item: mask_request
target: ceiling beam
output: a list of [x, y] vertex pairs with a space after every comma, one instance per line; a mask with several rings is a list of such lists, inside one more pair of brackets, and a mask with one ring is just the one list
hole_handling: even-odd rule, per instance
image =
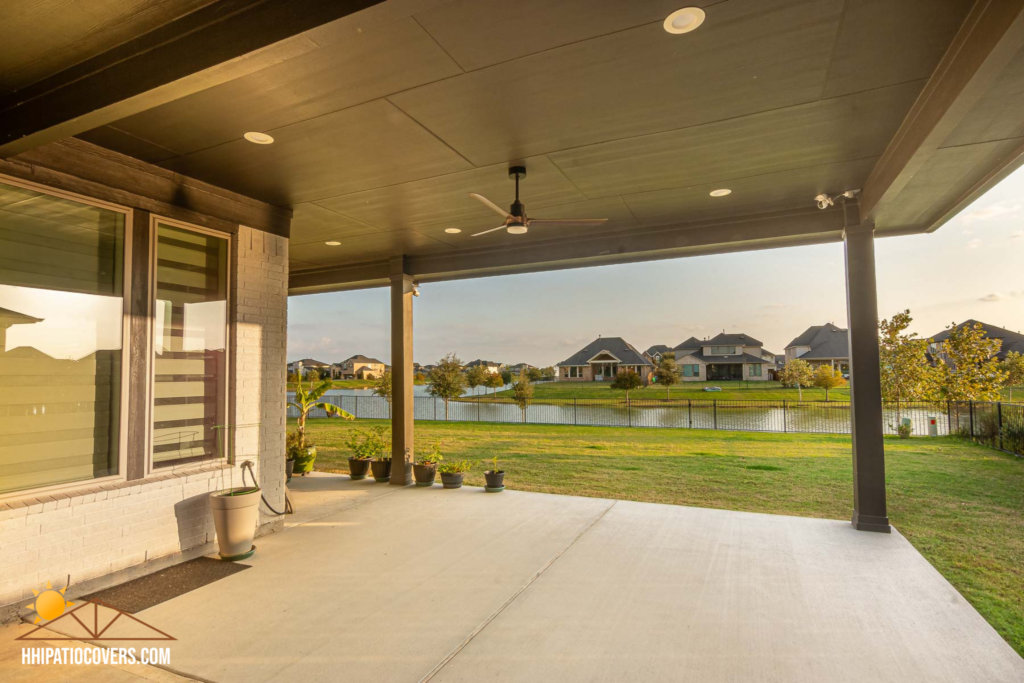
[[874, 218], [879, 210], [898, 196], [995, 81], [1010, 61], [1024, 46], [1024, 0], [977, 0], [969, 14], [899, 129], [866, 181], [860, 200], [862, 214], [865, 219]]
[[292, 57], [320, 48], [317, 43], [303, 34], [382, 2], [377, 0], [218, 0], [178, 19], [21, 90], [0, 99], [0, 158], [5, 158], [59, 139], [69, 137], [244, 75]]
[[[420, 282], [434, 282], [666, 259], [691, 256], [835, 242], [840, 240], [844, 226], [843, 208], [837, 206], [827, 210], [809, 209], [767, 213], [720, 220], [627, 230], [582, 237], [527, 243], [520, 246], [493, 247], [407, 257], [408, 272]], [[291, 295], [369, 288], [387, 285], [389, 273], [388, 260], [314, 269], [294, 272], [290, 275], [289, 291]]]

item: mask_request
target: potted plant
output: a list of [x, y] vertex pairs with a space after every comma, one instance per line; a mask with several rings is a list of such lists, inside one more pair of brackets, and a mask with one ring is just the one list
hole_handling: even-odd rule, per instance
[[328, 417], [340, 417], [347, 420], [353, 420], [354, 416], [334, 405], [320, 400], [333, 384], [332, 380], [328, 379], [323, 381], [315, 388], [310, 387], [307, 391], [303, 386], [301, 376], [296, 385], [294, 401], [290, 401], [289, 405], [297, 409], [299, 413], [297, 420], [297, 443], [291, 455], [294, 462], [293, 473], [304, 475], [313, 469], [313, 464], [316, 457], [316, 448], [306, 437], [306, 421], [311, 409], [318, 408], [324, 410]]
[[239, 561], [251, 557], [256, 549], [253, 543], [257, 522], [258, 508], [261, 497], [261, 489], [255, 485], [229, 488], [211, 493], [209, 497], [221, 559], [228, 561]]
[[443, 488], [450, 489], [462, 488], [464, 473], [468, 472], [471, 468], [471, 464], [467, 461], [456, 461], [446, 462], [438, 466], [437, 470], [441, 475]]
[[385, 427], [378, 426], [371, 429], [368, 439], [372, 448], [373, 458], [371, 465], [374, 480], [378, 482], [389, 482], [391, 473], [391, 444], [390, 435]]
[[348, 437], [347, 444], [352, 453], [348, 460], [350, 475], [351, 480], [361, 480], [365, 478], [370, 468], [370, 463], [374, 455], [373, 445], [367, 441], [367, 433], [363, 430], [356, 429]]
[[294, 473], [294, 469], [296, 461], [295, 459], [299, 449], [299, 436], [297, 431], [289, 431], [286, 435], [286, 483], [290, 481]]
[[440, 451], [440, 443], [433, 443], [430, 453], [418, 456], [413, 468], [416, 485], [429, 487], [434, 484], [436, 476], [438, 463], [442, 461], [443, 457]]
[[504, 470], [499, 470], [497, 458], [495, 455], [490, 461], [492, 465], [491, 470], [486, 470], [484, 474], [486, 482], [485, 492], [500, 492], [504, 490], [503, 478], [505, 474]]

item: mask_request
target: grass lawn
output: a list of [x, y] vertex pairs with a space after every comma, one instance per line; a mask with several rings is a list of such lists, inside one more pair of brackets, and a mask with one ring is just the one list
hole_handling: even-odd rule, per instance
[[[416, 422], [417, 438], [421, 446], [439, 441], [447, 458], [477, 461], [496, 454], [507, 473], [507, 487], [522, 490], [848, 520], [852, 509], [850, 438], [842, 436], [687, 430]], [[892, 523], [979, 611], [1020, 654], [1024, 656], [1024, 459], [953, 439], [886, 439], [889, 510]], [[346, 432], [381, 421], [348, 422], [321, 419], [309, 421], [309, 432], [318, 445], [317, 470], [347, 472]], [[484, 466], [477, 465], [467, 476], [467, 484], [482, 486]]]

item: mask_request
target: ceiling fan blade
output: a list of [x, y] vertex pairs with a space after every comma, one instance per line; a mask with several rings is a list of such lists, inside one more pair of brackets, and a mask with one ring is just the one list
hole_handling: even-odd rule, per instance
[[507, 229], [507, 224], [503, 224], [499, 226], [479, 233], [477, 233], [470, 236], [474, 237], [490, 233], [498, 230]]
[[529, 227], [540, 226], [552, 226], [557, 225], [569, 227], [576, 226], [583, 227], [600, 225], [608, 221], [606, 217], [605, 219], [529, 219], [527, 223]]
[[483, 196], [475, 193], [469, 193], [471, 197], [473, 197], [503, 217], [508, 218], [515, 218], [506, 210], [501, 208]]

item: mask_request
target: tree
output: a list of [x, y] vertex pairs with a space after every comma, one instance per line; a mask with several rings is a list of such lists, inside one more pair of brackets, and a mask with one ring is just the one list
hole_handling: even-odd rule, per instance
[[522, 421], [526, 423], [526, 411], [534, 395], [534, 388], [527, 373], [522, 371], [517, 380], [512, 383], [513, 400], [519, 407], [522, 413]]
[[353, 415], [332, 404], [320, 401], [322, 397], [332, 386], [332, 380], [327, 379], [314, 388], [310, 385], [308, 390], [304, 388], [300, 377], [296, 387], [294, 401], [289, 401], [289, 405], [297, 409], [299, 413], [297, 420], [298, 448], [303, 451], [311, 444], [307, 444], [305, 428], [308, 415], [313, 408], [323, 409], [329, 417], [336, 416], [348, 420], [354, 419]]
[[373, 394], [386, 399], [388, 406], [388, 413], [390, 417], [393, 391], [392, 375], [390, 371], [385, 371], [375, 382], [372, 388]]
[[643, 381], [639, 374], [631, 370], [618, 372], [609, 388], [625, 391], [627, 402], [629, 399], [629, 391], [643, 387]]
[[543, 374], [541, 369], [532, 367], [527, 370], [527, 376], [531, 382], [539, 381], [543, 378]]
[[912, 320], [909, 309], [896, 314], [889, 320], [882, 319], [879, 324], [879, 333], [880, 377], [883, 400], [899, 402], [917, 400], [927, 400], [934, 397], [936, 389], [936, 371], [930, 364], [927, 351], [931, 340], [918, 338], [917, 333], [905, 333]]
[[548, 366], [542, 369], [542, 374], [543, 378], [548, 379], [553, 379], [555, 375], [555, 370], [553, 366]]
[[491, 374], [483, 365], [476, 365], [468, 369], [465, 374], [468, 387], [473, 390], [475, 396], [476, 387], [486, 385], [487, 376]]
[[939, 383], [943, 397], [953, 401], [994, 401], [1000, 399], [1000, 389], [1006, 380], [1006, 374], [996, 356], [1001, 347], [1002, 340], [993, 338], [986, 338], [986, 332], [978, 322], [972, 325], [953, 326], [948, 337], [941, 345], [941, 354], [945, 359], [939, 366]]
[[813, 378], [813, 371], [810, 365], [805, 361], [797, 359], [788, 362], [779, 373], [780, 380], [785, 387], [796, 387], [798, 390], [799, 400], [802, 400], [802, 387], [811, 385]]
[[841, 373], [829, 365], [820, 365], [814, 373], [812, 380], [814, 386], [825, 390], [825, 400], [829, 401], [829, 390], [847, 385], [847, 383]]
[[452, 352], [443, 357], [431, 371], [429, 380], [430, 384], [427, 391], [430, 396], [443, 399], [445, 407], [445, 419], [447, 422], [449, 415], [449, 400], [461, 396], [466, 387], [466, 377], [462, 369], [462, 361]]
[[503, 369], [500, 374], [502, 381], [503, 385], [507, 385], [512, 383], [512, 372], [506, 369]]
[[656, 366], [656, 376], [655, 383], [666, 388], [666, 398], [670, 398], [670, 390], [671, 386], [679, 382], [681, 377], [680, 369], [675, 360], [675, 356], [671, 353], [667, 353], [661, 357]]
[[484, 385], [488, 388], [492, 388], [492, 398], [496, 397], [496, 389], [506, 385], [508, 382], [505, 381], [501, 373], [488, 373]]
[[310, 368], [306, 373], [306, 378], [311, 384], [317, 382], [321, 379], [321, 375], [318, 369], [314, 368]]
[[1002, 369], [1006, 374], [1006, 384], [1009, 389], [1009, 400], [1013, 401], [1013, 388], [1016, 387], [1024, 386], [1024, 355], [1017, 352], [1011, 351], [1006, 356], [1001, 365]]

